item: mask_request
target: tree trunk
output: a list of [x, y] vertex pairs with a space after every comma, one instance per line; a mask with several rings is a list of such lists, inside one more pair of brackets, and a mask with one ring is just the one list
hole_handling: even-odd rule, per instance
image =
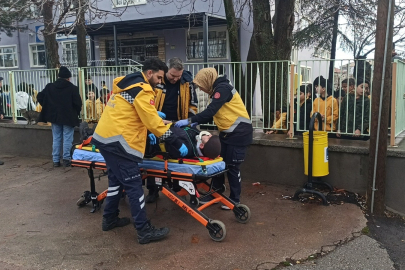
[[[256, 48], [256, 52], [259, 61], [266, 61], [289, 60], [291, 56], [292, 42], [292, 33], [294, 26], [294, 6], [295, 0], [277, 0], [275, 4], [275, 17], [273, 18], [274, 30], [274, 35], [271, 23], [270, 5], [268, 0], [252, 0], [253, 8], [254, 34]], [[263, 63], [259, 64], [259, 68], [261, 81], [261, 89], [263, 105], [263, 111], [264, 131], [271, 127], [272, 120], [272, 116], [276, 110], [286, 106], [288, 101], [288, 66], [287, 62], [283, 63], [277, 62]]]
[[76, 31], [77, 39], [77, 47], [78, 63], [78, 67], [87, 67], [87, 56], [86, 41], [86, 37], [85, 16], [85, 12], [87, 8], [87, 2], [85, 1], [79, 0], [79, 6], [77, 12], [76, 11], [77, 19]]
[[53, 16], [53, 1], [47, 1], [43, 6], [43, 12], [44, 28], [43, 33], [46, 51], [46, 68], [51, 69], [58, 68], [60, 64], [59, 60], [58, 49], [58, 44], [56, 40], [56, 33], [54, 33]]
[[[240, 50], [239, 29], [238, 22], [235, 14], [233, 2], [232, 0], [223, 0], [225, 9], [227, 24], [227, 28], [230, 42], [231, 62], [235, 62], [232, 65], [232, 73], [235, 74], [234, 82], [235, 89], [238, 90], [250, 116], [251, 116], [252, 106], [252, 97], [256, 79], [257, 65], [253, 63], [254, 64], [247, 64], [244, 73], [242, 69], [242, 65], [238, 62], [241, 62]], [[254, 43], [254, 33], [251, 38], [247, 61], [257, 61]], [[248, 85], [248, 82], [253, 82], [253, 85]]]
[[[370, 134], [371, 132], [369, 155], [369, 179], [367, 193], [367, 204], [370, 211], [373, 207], [372, 203], [373, 187], [374, 166], [376, 165], [374, 203], [374, 214], [379, 215], [383, 215], [385, 210], [385, 190], [386, 168], [386, 161], [388, 130], [389, 108], [389, 99], [391, 87], [391, 78], [392, 74], [391, 65], [392, 38], [393, 32], [393, 6], [390, 12], [388, 9], [390, 0], [378, 0], [376, 41], [375, 46], [375, 63], [372, 94], [372, 108]], [[391, 17], [386, 55], [386, 60], [384, 63], [384, 54], [388, 13], [391, 12]], [[380, 103], [381, 87], [383, 77], [384, 75], [383, 96], [381, 111], [381, 116], [379, 130], [378, 127], [378, 120]], [[377, 132], [379, 132], [378, 145], [378, 154], [376, 159], [377, 137]], [[385, 64], [385, 74], [383, 74], [383, 67]]]
[[238, 25], [234, 10], [233, 1], [231, 0], [223, 0], [225, 11], [227, 24], [227, 28], [229, 37], [230, 50], [231, 54], [231, 62], [239, 62], [241, 61], [238, 31]]
[[[339, 10], [339, 5], [338, 7], [334, 7], [335, 11], [333, 19], [332, 41], [331, 48], [331, 55], [330, 59], [333, 60], [335, 60], [336, 56], [336, 51], [338, 30]], [[328, 76], [329, 81], [333, 82], [334, 74], [334, 61], [330, 61], [329, 72], [329, 78]]]

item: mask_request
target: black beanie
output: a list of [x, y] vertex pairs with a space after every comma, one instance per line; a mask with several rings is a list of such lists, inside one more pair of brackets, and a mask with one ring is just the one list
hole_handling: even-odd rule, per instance
[[209, 159], [214, 159], [220, 155], [221, 151], [221, 145], [219, 137], [220, 136], [214, 135], [208, 140], [208, 142], [204, 144], [204, 146], [201, 150], [202, 154], [206, 157], [211, 158]]
[[58, 77], [61, 78], [67, 79], [72, 77], [72, 75], [68, 68], [64, 66], [61, 66], [59, 69]]

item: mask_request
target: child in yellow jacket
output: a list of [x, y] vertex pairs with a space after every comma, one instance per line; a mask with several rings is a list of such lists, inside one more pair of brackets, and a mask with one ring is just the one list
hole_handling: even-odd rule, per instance
[[96, 115], [96, 107], [95, 94], [93, 91], [89, 91], [87, 94], [88, 99], [87, 99], [85, 104], [86, 110], [86, 117], [85, 121], [89, 123], [98, 121], [98, 119]]
[[[328, 84], [326, 80], [323, 76], [320, 76], [315, 79], [313, 84], [318, 94], [318, 98], [315, 99], [313, 103], [313, 108], [311, 113], [311, 117], [315, 112], [319, 112], [321, 114], [323, 122], [322, 125], [322, 130], [331, 131], [337, 131], [337, 125], [338, 121], [339, 113], [338, 101], [333, 97], [332, 92], [332, 87]], [[314, 129], [318, 131], [318, 123], [316, 119]]]

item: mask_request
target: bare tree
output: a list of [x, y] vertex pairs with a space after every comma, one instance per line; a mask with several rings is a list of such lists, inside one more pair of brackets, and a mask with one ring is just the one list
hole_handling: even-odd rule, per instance
[[103, 24], [108, 16], [113, 16], [120, 17], [126, 10], [126, 8], [118, 11], [105, 10], [98, 8], [98, 3], [103, 0], [27, 0], [27, 5], [35, 5], [43, 17], [36, 20], [43, 20], [44, 26], [43, 35], [47, 53], [47, 68], [54, 68], [59, 66], [58, 44], [56, 40], [56, 33], [70, 35], [75, 31], [77, 38], [78, 66], [87, 66], [86, 43], [86, 37], [87, 33], [86, 26], [86, 21], [96, 21], [101, 24]]
[[[341, 48], [352, 53], [354, 59], [365, 58], [369, 54], [375, 50], [374, 46], [375, 42], [377, 13], [377, 0], [302, 0], [300, 10], [298, 10], [302, 22], [298, 30], [294, 34], [294, 45], [301, 48], [312, 47], [316, 50], [325, 50], [333, 52], [338, 39], [333, 38], [333, 30], [337, 29], [336, 33], [340, 41]], [[405, 41], [405, 37], [405, 2], [404, 0], [397, 0], [394, 11], [394, 45]]]
[[11, 36], [13, 31], [17, 30], [22, 28], [17, 23], [22, 21], [26, 18], [30, 17], [31, 13], [31, 10], [27, 8], [27, 4], [28, 0], [18, 0], [14, 1], [4, 0], [0, 0], [0, 33], [4, 33], [8, 36]]

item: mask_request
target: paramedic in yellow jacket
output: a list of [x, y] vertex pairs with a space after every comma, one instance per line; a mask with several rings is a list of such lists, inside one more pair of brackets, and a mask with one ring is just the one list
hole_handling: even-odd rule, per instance
[[[319, 112], [321, 114], [323, 122], [322, 125], [322, 130], [329, 131], [337, 131], [337, 126], [339, 114], [339, 109], [338, 102], [333, 96], [332, 92], [332, 88], [323, 76], [320, 76], [315, 79], [313, 84], [319, 96], [314, 100], [313, 104], [313, 108], [311, 112], [311, 117], [315, 112]], [[318, 124], [317, 119], [314, 126], [315, 130], [318, 130]]]
[[142, 72], [138, 72], [114, 79], [112, 96], [110, 98], [94, 133], [92, 142], [100, 151], [105, 160], [108, 173], [109, 185], [103, 217], [102, 228], [105, 231], [130, 224], [129, 218], [118, 218], [119, 211], [118, 207], [123, 188], [129, 198], [131, 212], [138, 235], [138, 242], [144, 244], [163, 238], [170, 232], [168, 228], [155, 229], [146, 218], [144, 195], [142, 187], [142, 181], [138, 163], [142, 161], [145, 150], [148, 130], [161, 139], [177, 146], [183, 157], [187, 154], [187, 147], [179, 141], [169, 128], [158, 115], [155, 105], [155, 96], [154, 87], [162, 80], [167, 67], [163, 62], [157, 59], [149, 59], [144, 62]]
[[[250, 118], [243, 102], [236, 89], [230, 83], [226, 76], [218, 76], [217, 71], [213, 68], [204, 68], [197, 73], [193, 81], [195, 85], [210, 96], [211, 102], [205, 110], [190, 118], [178, 121], [174, 126], [179, 126], [203, 124], [214, 121], [220, 132], [221, 150], [221, 154], [228, 168], [227, 174], [230, 187], [230, 199], [236, 203], [240, 203], [241, 186], [240, 165], [244, 160], [247, 147], [252, 141], [253, 130]], [[222, 188], [226, 180], [223, 174], [219, 177], [213, 178], [213, 186], [216, 190]], [[199, 202], [203, 204], [212, 199], [212, 196], [207, 196]], [[222, 209], [230, 209], [222, 204]]]
[[[192, 80], [192, 75], [189, 71], [185, 71], [183, 63], [181, 59], [175, 57], [168, 60], [168, 69], [161, 84], [158, 84], [155, 89], [156, 93], [155, 106], [160, 113], [158, 114], [164, 119], [170, 121], [178, 121], [178, 120], [191, 117], [197, 113], [197, 98]], [[145, 199], [146, 203], [154, 203], [159, 196], [158, 191], [154, 185], [147, 185], [147, 189], [149, 190], [148, 194]], [[149, 178], [148, 181], [149, 182], [154, 179]]]
[[175, 121], [191, 117], [197, 113], [197, 98], [192, 80], [192, 75], [189, 71], [185, 71], [182, 60], [176, 57], [174, 57], [168, 61], [168, 70], [165, 75], [164, 79], [161, 84], [158, 84], [156, 88], [156, 96], [155, 105], [157, 110], [163, 112], [166, 120]]

